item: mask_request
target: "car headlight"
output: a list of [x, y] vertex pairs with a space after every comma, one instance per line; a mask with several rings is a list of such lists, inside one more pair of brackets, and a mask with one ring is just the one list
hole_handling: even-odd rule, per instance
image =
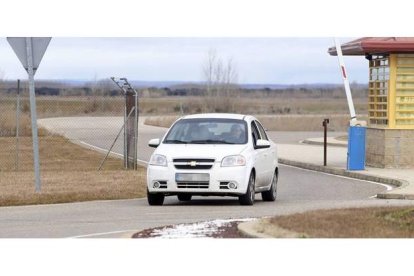
[[154, 154], [153, 156], [152, 154], [151, 161], [150, 159], [149, 165], [160, 166], [167, 166], [167, 158], [163, 155], [158, 154]]
[[222, 167], [239, 166], [245, 166], [246, 164], [246, 160], [244, 156], [240, 155], [231, 155], [233, 156], [228, 156], [222, 159], [221, 165]]

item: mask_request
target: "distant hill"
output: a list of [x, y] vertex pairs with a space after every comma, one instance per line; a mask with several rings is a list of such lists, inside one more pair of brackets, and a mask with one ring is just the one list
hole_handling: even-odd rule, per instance
[[[340, 87], [344, 87], [342, 83], [315, 83], [293, 84], [275, 84], [267, 83], [269, 84], [253, 83], [244, 83], [238, 84], [242, 89], [251, 90], [263, 90], [268, 89], [272, 90], [287, 89], [332, 89]], [[151, 81], [133, 80], [129, 80], [132, 85], [137, 89], [146, 88], [158, 88], [181, 89], [202, 88], [204, 82], [173, 81]], [[38, 85], [46, 84], [49, 86], [53, 86], [57, 85], [60, 87], [64, 85], [76, 87], [88, 86], [95, 82], [105, 81], [106, 82], [111, 83], [110, 79], [102, 79], [97, 81], [76, 79], [55, 79], [53, 80], [35, 80]], [[350, 85], [354, 88], [366, 89], [368, 84], [353, 83]], [[6, 81], [6, 86], [15, 86], [15, 81]], [[22, 80], [23, 84], [27, 80]], [[113, 88], [116, 88], [115, 84]]]

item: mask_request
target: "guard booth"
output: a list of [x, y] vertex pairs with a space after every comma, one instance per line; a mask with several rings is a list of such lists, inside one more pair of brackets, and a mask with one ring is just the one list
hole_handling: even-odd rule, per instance
[[[363, 55], [368, 61], [369, 72], [368, 117], [368, 126], [366, 132], [366, 164], [373, 167], [390, 168], [414, 168], [414, 38], [392, 37], [369, 37], [359, 39], [346, 43], [341, 46], [344, 55]], [[332, 55], [337, 55], [336, 50], [334, 46], [327, 51]]]

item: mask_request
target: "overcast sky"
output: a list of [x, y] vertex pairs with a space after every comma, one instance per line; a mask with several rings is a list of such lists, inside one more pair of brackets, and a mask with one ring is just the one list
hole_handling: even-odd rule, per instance
[[[108, 78], [112, 76], [125, 77], [131, 80], [156, 81], [202, 81], [202, 65], [209, 49], [215, 49], [220, 57], [224, 59], [232, 58], [235, 62], [239, 76], [238, 83], [292, 84], [313, 83], [342, 83], [337, 58], [329, 55], [326, 50], [334, 44], [332, 38], [64, 38], [58, 37], [52, 39], [36, 75], [36, 79], [76, 79], [87, 80]], [[26, 73], [8, 43], [4, 36], [0, 41], [0, 68], [5, 79], [12, 80], [26, 77]], [[364, 57], [344, 57], [350, 80], [362, 83], [367, 83], [368, 65]], [[353, 38], [342, 38], [341, 43], [347, 42]]]

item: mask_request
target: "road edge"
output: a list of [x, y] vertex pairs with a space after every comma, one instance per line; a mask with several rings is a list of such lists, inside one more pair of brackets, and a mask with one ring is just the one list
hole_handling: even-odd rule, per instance
[[[400, 189], [408, 186], [410, 183], [406, 180], [394, 178], [390, 178], [379, 176], [363, 174], [358, 172], [350, 171], [343, 169], [339, 168], [327, 167], [319, 165], [302, 162], [279, 158], [279, 163], [282, 164], [309, 170], [327, 173], [329, 174], [347, 177], [362, 180], [380, 183], [394, 186]], [[410, 200], [414, 200], [414, 195], [410, 194], [398, 193], [394, 191], [393, 193], [379, 193], [376, 197], [380, 199], [391, 199]]]
[[[362, 174], [362, 173], [348, 171], [344, 169], [328, 167], [302, 162], [279, 158], [279, 163], [281, 164], [300, 168], [315, 171], [362, 180], [375, 182], [395, 186], [401, 188], [409, 185], [409, 182], [405, 180], [389, 178], [378, 176]], [[250, 238], [305, 238], [306, 235], [290, 231], [280, 227], [272, 225], [272, 235], [266, 234], [266, 217], [255, 221], [245, 222], [238, 224], [238, 230], [244, 235]], [[414, 199], [414, 196], [399, 194], [393, 194], [381, 193], [377, 194], [377, 198], [384, 199]]]
[[304, 234], [299, 233], [288, 230], [273, 224], [271, 225], [267, 222], [269, 218], [264, 218], [253, 221], [243, 222], [237, 225], [238, 231], [243, 235], [249, 238], [268, 238], [266, 239], [273, 238], [304, 238], [308, 237]]
[[383, 177], [382, 176], [370, 175], [344, 169], [331, 167], [327, 167], [319, 165], [302, 162], [290, 160], [282, 158], [279, 158], [279, 163], [285, 165], [321, 172], [336, 175], [352, 178], [362, 180], [374, 182], [390, 185], [402, 188], [409, 185], [408, 181], [400, 179]]
[[[306, 139], [299, 142], [299, 143], [303, 144], [312, 145], [322, 146], [325, 144], [322, 142], [320, 142]], [[339, 143], [333, 142], [329, 142], [328, 141], [327, 146], [338, 147], [346, 148], [349, 146], [346, 144]]]

